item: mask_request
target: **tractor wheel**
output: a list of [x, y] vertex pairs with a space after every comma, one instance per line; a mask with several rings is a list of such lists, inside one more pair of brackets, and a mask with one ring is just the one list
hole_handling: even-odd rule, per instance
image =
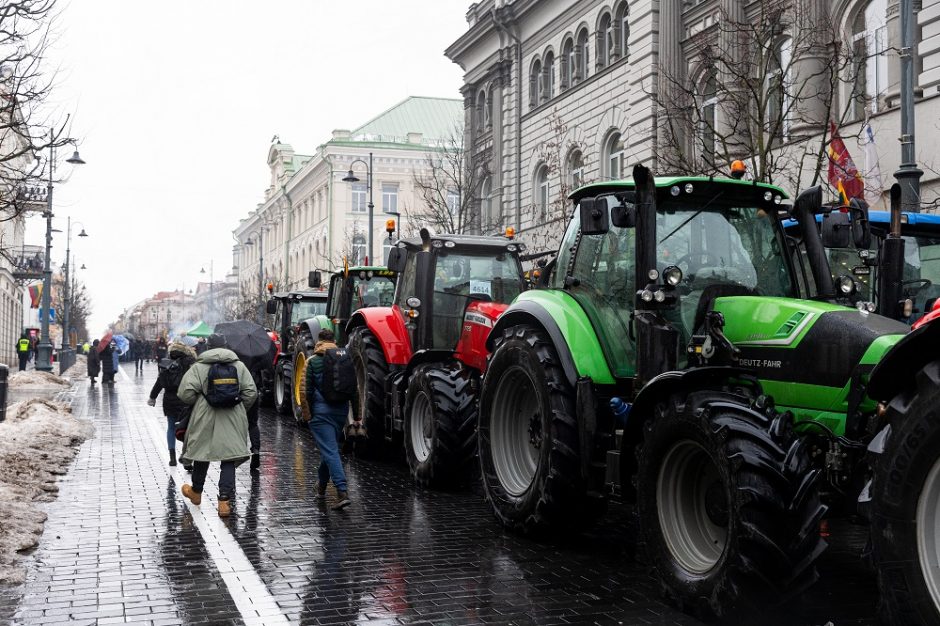
[[819, 502], [819, 471], [811, 468], [806, 442], [794, 433], [792, 414], [775, 412], [769, 402], [753, 403], [750, 397], [719, 391], [708, 390], [674, 395], [659, 403], [643, 425], [642, 439], [635, 445], [638, 543], [668, 597], [682, 610], [706, 619], [727, 614], [734, 605], [745, 602], [766, 608], [809, 587], [817, 578], [814, 562], [827, 546], [820, 537], [819, 524], [827, 508]]
[[283, 415], [288, 415], [292, 413], [292, 408], [290, 398], [290, 385], [285, 379], [283, 367], [277, 366], [274, 378], [274, 401], [277, 412]]
[[301, 334], [297, 339], [295, 346], [291, 386], [291, 406], [296, 423], [305, 428], [310, 419], [310, 410], [306, 397], [306, 367], [308, 359], [313, 355], [314, 343], [309, 334]]
[[940, 625], [940, 465], [940, 360], [924, 367], [915, 377], [915, 388], [899, 395], [890, 402], [886, 416], [889, 426], [883, 452], [872, 456], [871, 515], [872, 554], [879, 581], [882, 620], [890, 624]]
[[466, 478], [476, 452], [476, 429], [477, 415], [476, 396], [472, 388], [472, 374], [460, 365], [435, 363], [419, 366], [413, 373], [408, 386], [405, 409], [404, 440], [407, 459], [413, 476], [419, 485], [427, 487], [450, 486]]
[[486, 374], [481, 392], [479, 424], [479, 443], [480, 465], [485, 495], [499, 521], [510, 529], [526, 532], [540, 532], [553, 528], [572, 530], [588, 525], [601, 511], [589, 501], [581, 476], [578, 427], [573, 390], [562, 372], [556, 350], [544, 330], [528, 325], [509, 327], [495, 341], [494, 352]]
[[366, 447], [357, 448], [357, 452], [363, 452], [370, 456], [378, 456], [384, 447], [385, 429], [385, 382], [388, 372], [388, 366], [380, 344], [371, 331], [365, 327], [358, 327], [350, 334], [347, 348], [351, 356], [356, 371], [357, 383], [357, 406], [354, 415], [360, 416], [366, 429]]

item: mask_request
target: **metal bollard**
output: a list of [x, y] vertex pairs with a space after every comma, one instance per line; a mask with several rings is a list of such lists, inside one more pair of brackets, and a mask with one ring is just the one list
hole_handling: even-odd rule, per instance
[[6, 364], [0, 364], [0, 422], [4, 422], [6, 415], [9, 368]]

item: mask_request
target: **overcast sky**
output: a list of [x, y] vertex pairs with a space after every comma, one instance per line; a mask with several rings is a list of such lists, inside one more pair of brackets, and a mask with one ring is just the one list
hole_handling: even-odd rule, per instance
[[[54, 236], [53, 260], [64, 262], [66, 216], [84, 225], [89, 238], [76, 238], [81, 226], [73, 226], [72, 253], [87, 269], [78, 273], [90, 290], [94, 309], [88, 331], [97, 334], [130, 305], [160, 290], [193, 289], [200, 279], [207, 280], [211, 259], [217, 281], [232, 267], [232, 230], [262, 199], [270, 178], [266, 158], [273, 134], [308, 155], [337, 128], [354, 128], [410, 95], [458, 97], [463, 71], [443, 56], [443, 50], [467, 29], [465, 18], [469, 0], [361, 0], [354, 2], [315, 0], [129, 2], [116, 0], [60, 0], [57, 36], [47, 69], [59, 69], [52, 103], [57, 112], [73, 114], [71, 136], [80, 140], [81, 157], [88, 163], [73, 170], [68, 181], [55, 187], [54, 226], [64, 232]], [[28, 218], [27, 242], [41, 244], [45, 221], [37, 216]]]

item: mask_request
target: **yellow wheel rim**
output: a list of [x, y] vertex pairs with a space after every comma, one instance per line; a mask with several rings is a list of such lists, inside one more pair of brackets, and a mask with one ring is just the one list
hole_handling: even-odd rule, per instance
[[306, 368], [307, 362], [306, 356], [302, 351], [296, 355], [294, 364], [293, 381], [294, 401], [296, 405], [304, 407], [304, 400], [302, 392], [302, 383]]

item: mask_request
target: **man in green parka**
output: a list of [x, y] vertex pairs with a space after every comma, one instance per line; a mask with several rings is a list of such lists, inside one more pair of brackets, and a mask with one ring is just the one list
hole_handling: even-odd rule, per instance
[[[220, 517], [230, 515], [230, 500], [235, 496], [235, 468], [251, 456], [247, 444], [248, 433], [247, 410], [256, 400], [257, 390], [249, 371], [232, 350], [225, 348], [225, 336], [214, 334], [208, 338], [209, 349], [202, 353], [180, 382], [177, 394], [180, 400], [193, 406], [187, 430], [181, 459], [184, 464], [191, 462], [193, 466], [192, 485], [184, 484], [182, 488], [183, 495], [196, 505], [200, 504], [204, 484], [210, 462], [221, 462], [218, 510]], [[233, 406], [213, 406], [210, 401], [227, 393], [235, 397]], [[210, 384], [210, 373], [233, 372], [235, 377], [215, 378]], [[227, 390], [219, 392], [227, 384]]]

